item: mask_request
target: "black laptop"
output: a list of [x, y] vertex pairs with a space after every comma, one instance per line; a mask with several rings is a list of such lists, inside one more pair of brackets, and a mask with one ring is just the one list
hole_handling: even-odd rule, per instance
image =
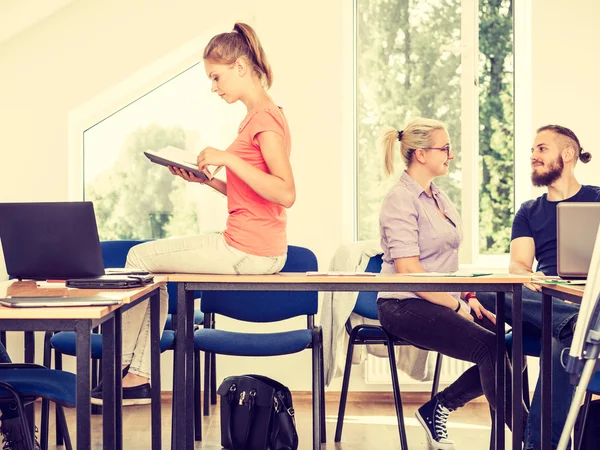
[[[0, 237], [8, 275], [16, 279], [44, 280], [49, 279], [88, 279], [87, 288], [107, 288], [106, 274], [110, 273], [116, 287], [130, 287], [141, 286], [148, 283], [148, 273], [134, 269], [109, 269], [105, 271], [92, 202], [46, 202], [44, 203], [0, 203]], [[93, 278], [99, 277], [97, 285], [93, 285]], [[137, 278], [129, 278], [132, 273]], [[121, 286], [117, 286], [120, 278]]]

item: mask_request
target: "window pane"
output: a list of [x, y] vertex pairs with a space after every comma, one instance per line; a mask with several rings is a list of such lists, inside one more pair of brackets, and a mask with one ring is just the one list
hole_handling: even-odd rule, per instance
[[388, 189], [397, 179], [398, 175], [386, 179], [382, 173], [383, 160], [376, 143], [380, 127], [386, 125], [399, 128], [412, 118], [419, 116], [441, 120], [447, 125], [457, 158], [451, 163], [449, 176], [437, 178], [434, 182], [445, 190], [460, 211], [461, 206], [460, 197], [461, 172], [460, 151], [461, 134], [460, 117], [461, 86], [460, 81], [460, 60], [461, 28], [460, 0], [407, 0], [399, 1], [377, 0], [357, 0], [357, 83], [358, 221], [358, 240], [379, 238], [378, 218], [381, 202]]
[[157, 150], [170, 145], [198, 153], [207, 146], [225, 149], [235, 138], [238, 124], [244, 117], [243, 107], [226, 104], [210, 91], [210, 85], [202, 64], [197, 64], [90, 128], [84, 132], [84, 169], [85, 199], [93, 201], [101, 240], [124, 239], [146, 239], [220, 231], [224, 229], [227, 212], [225, 197], [208, 186], [187, 182], [171, 174], [167, 168], [151, 163], [142, 153], [148, 149]]
[[479, 247], [480, 253], [495, 254], [509, 252], [511, 226], [514, 213], [514, 143], [513, 84], [514, 70], [513, 65], [512, 0], [481, 0], [479, 13], [480, 87], [479, 125], [480, 185], [479, 199], [480, 203], [480, 212]]

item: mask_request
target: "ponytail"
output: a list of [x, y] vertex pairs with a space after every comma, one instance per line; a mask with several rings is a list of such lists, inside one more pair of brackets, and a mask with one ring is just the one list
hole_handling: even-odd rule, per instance
[[384, 154], [384, 169], [387, 176], [394, 174], [395, 150], [396, 141], [400, 141], [400, 154], [406, 167], [410, 165], [414, 151], [419, 148], [426, 148], [431, 146], [431, 133], [436, 130], [440, 129], [444, 130], [445, 126], [442, 122], [432, 119], [427, 119], [418, 117], [410, 121], [403, 130], [397, 130], [391, 127], [386, 127], [382, 128], [379, 139], [379, 145]]
[[252, 27], [244, 23], [239, 22], [234, 25], [233, 31], [228, 33], [222, 33], [213, 37], [206, 46], [203, 55], [203, 59], [213, 62], [217, 64], [232, 65], [239, 57], [245, 57], [253, 69], [259, 76], [261, 80], [267, 89], [271, 87], [273, 80], [273, 73], [264, 51], [258, 37]]

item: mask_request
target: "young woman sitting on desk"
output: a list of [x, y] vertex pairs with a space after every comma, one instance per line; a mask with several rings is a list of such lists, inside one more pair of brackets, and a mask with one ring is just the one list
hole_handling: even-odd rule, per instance
[[[286, 211], [295, 201], [295, 185], [289, 157], [291, 148], [290, 132], [286, 118], [281, 108], [276, 105], [266, 91], [272, 84], [272, 71], [258, 38], [251, 26], [236, 22], [232, 32], [215, 35], [205, 48], [203, 57], [206, 73], [212, 84], [212, 91], [229, 104], [241, 101], [247, 108], [247, 114], [238, 129], [238, 136], [226, 150], [207, 147], [197, 157], [198, 169], [203, 170], [206, 165], [225, 166], [227, 182], [214, 178], [205, 182], [185, 170], [169, 167], [172, 173], [190, 182], [205, 184], [227, 196], [228, 216], [226, 228], [222, 233], [153, 241], [133, 247], [128, 255], [127, 266], [139, 268], [158, 273], [272, 274], [282, 270], [287, 257]], [[149, 309], [146, 304], [142, 304], [123, 314], [123, 365], [128, 371], [123, 380], [123, 404], [138, 404], [150, 401], [149, 371]], [[161, 293], [161, 325], [165, 324], [168, 302], [166, 288]], [[95, 403], [101, 403], [101, 390], [93, 393]]]
[[[381, 143], [385, 151], [385, 168], [388, 175], [393, 173], [396, 143], [400, 141], [400, 155], [407, 168], [384, 198], [380, 215], [380, 229], [383, 258], [382, 273], [454, 272], [459, 269], [458, 250], [463, 235], [459, 214], [447, 195], [432, 182], [435, 177], [447, 175], [450, 164], [454, 158], [448, 134], [443, 124], [434, 120], [418, 118], [408, 123], [401, 132], [391, 128], [383, 130]], [[434, 448], [453, 449], [455, 443], [448, 438], [446, 423], [449, 413], [484, 394], [494, 409], [496, 404], [494, 381], [496, 364], [495, 316], [484, 308], [472, 293], [412, 292], [380, 292], [378, 296], [378, 308], [381, 324], [388, 332], [417, 346], [429, 349], [460, 360], [470, 361], [476, 365], [464, 372], [456, 381], [418, 409], [416, 414]], [[507, 392], [511, 392], [511, 370], [507, 359]], [[511, 424], [510, 411], [510, 396], [507, 396], [507, 423]]]

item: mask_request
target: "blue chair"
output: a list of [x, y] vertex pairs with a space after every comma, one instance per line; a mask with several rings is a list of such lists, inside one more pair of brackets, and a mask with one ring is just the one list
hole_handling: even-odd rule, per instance
[[[345, 365], [335, 437], [335, 442], [340, 442], [341, 438], [351, 371], [354, 345], [366, 345], [381, 344], [387, 346], [397, 419], [401, 445], [404, 450], [408, 449], [404, 422], [400, 387], [397, 372], [394, 345], [413, 345], [392, 335], [378, 325], [359, 325], [352, 327], [349, 319], [345, 324], [349, 337], [348, 347]], [[378, 321], [377, 292], [360, 292], [357, 298], [353, 312], [362, 317]], [[365, 272], [376, 273], [381, 272], [382, 260], [381, 254], [370, 258]], [[437, 357], [432, 390], [432, 397], [437, 393], [441, 368], [442, 355], [438, 353]]]
[[[70, 332], [46, 332], [44, 355], [44, 365], [50, 368], [51, 348], [55, 348], [55, 369], [62, 369], [62, 354], [76, 356], [76, 333]], [[105, 267], [125, 267], [127, 255], [131, 247], [147, 241], [126, 240], [104, 241], [100, 243]], [[166, 325], [161, 338], [160, 346], [161, 353], [168, 350], [175, 350], [175, 332], [172, 328], [173, 316], [176, 312], [177, 302], [177, 284], [168, 282], [167, 287], [169, 295], [169, 308]], [[102, 359], [102, 335], [95, 332], [91, 337], [91, 355], [94, 361]], [[195, 411], [196, 434], [201, 432], [200, 419], [200, 406], [196, 404]], [[47, 403], [42, 403], [42, 428], [47, 427]], [[204, 315], [200, 310], [196, 310], [194, 320], [196, 325], [203, 323]], [[98, 372], [95, 366], [92, 370], [92, 387], [98, 384]], [[62, 445], [62, 436], [57, 429], [57, 445]], [[99, 412], [96, 405], [92, 405], [95, 412]], [[176, 367], [174, 362], [173, 373], [175, 374]], [[195, 357], [199, 362], [199, 354]]]
[[[307, 328], [275, 333], [242, 333], [209, 328], [209, 323], [205, 320], [205, 327], [194, 331], [194, 348], [208, 353], [252, 357], [292, 354], [307, 349], [312, 349], [313, 402], [313, 433], [320, 426], [321, 442], [325, 442], [325, 421], [324, 398], [322, 333], [320, 327], [314, 325], [314, 316], [318, 311], [318, 293], [310, 291], [286, 292], [268, 291], [203, 291], [202, 295], [201, 310], [207, 315], [219, 314], [241, 321], [260, 323], [274, 322], [305, 315], [307, 319]], [[317, 270], [317, 259], [312, 251], [302, 247], [288, 246], [287, 261], [281, 272], [304, 272]], [[314, 407], [317, 400], [320, 412]]]
[[[64, 436], [67, 450], [71, 450], [72, 446], [69, 435], [63, 408], [67, 407], [72, 408], [76, 406], [76, 376], [72, 373], [49, 369], [39, 365], [31, 364], [0, 363], [0, 403], [8, 403], [17, 410], [22, 430], [21, 435], [26, 438], [27, 445], [31, 450], [35, 448], [30, 425], [27, 420], [24, 405], [32, 402], [37, 398], [41, 398], [47, 402], [52, 400], [56, 405], [58, 423]], [[47, 448], [47, 429], [46, 434], [42, 434], [42, 448]]]

